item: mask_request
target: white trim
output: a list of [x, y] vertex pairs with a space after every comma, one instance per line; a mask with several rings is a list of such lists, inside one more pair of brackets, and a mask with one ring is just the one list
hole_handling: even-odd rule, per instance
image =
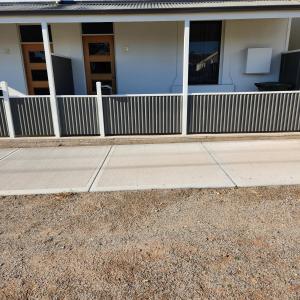
[[9, 136], [10, 138], [14, 138], [15, 137], [15, 133], [13, 121], [10, 104], [9, 93], [7, 82], [3, 81], [4, 82], [0, 82], [0, 85], [3, 93], [4, 105], [5, 112], [8, 129]]
[[[153, 97], [161, 96], [163, 97], [170, 96], [182, 96], [182, 93], [170, 93], [168, 94], [118, 94], [106, 95], [102, 95], [102, 97], [139, 97], [143, 96], [148, 97], [154, 96]], [[56, 98], [67, 97], [71, 98], [78, 97], [87, 98], [91, 97], [95, 98], [98, 96], [96, 95], [57, 95]], [[36, 97], [43, 97], [43, 95], [39, 95], [41, 96], [33, 96]], [[24, 96], [24, 98], [28, 97], [32, 97], [30, 96]], [[22, 98], [23, 98], [23, 96], [19, 97]], [[49, 97], [48, 95], [47, 97]]]
[[103, 95], [103, 97], [110, 97], [108, 96], [115, 97], [138, 97], [142, 96], [149, 97], [154, 96], [152, 97], [163, 96], [182, 96], [182, 93], [167, 93], [163, 94], [125, 94], [109, 95]]
[[96, 82], [97, 101], [98, 109], [98, 116], [99, 124], [100, 136], [105, 136], [104, 116], [103, 110], [102, 93], [101, 82], [97, 81], [99, 82]]
[[45, 98], [49, 99], [51, 97], [48, 95], [17, 95], [13, 97], [16, 98], [42, 98], [40, 97]]
[[284, 54], [295, 53], [300, 52], [300, 49], [295, 49], [297, 50], [292, 50], [284, 52], [281, 53]]
[[60, 131], [58, 113], [57, 103], [56, 98], [56, 94], [53, 70], [51, 52], [51, 47], [49, 38], [48, 25], [45, 21], [41, 23], [42, 29], [42, 33], [43, 41], [45, 56], [49, 87], [51, 108], [53, 123], [54, 133], [56, 137], [60, 137]]
[[185, 14], [181, 13], [165, 14], [160, 13], [154, 14], [119, 14], [107, 15], [109, 14], [101, 15], [97, 14], [93, 15], [68, 15], [67, 13], [64, 15], [40, 15], [32, 16], [28, 15], [18, 16], [19, 15], [4, 16], [0, 17], [0, 23], [15, 23], [19, 24], [32, 23], [40, 23], [44, 22], [51, 23], [80, 23], [97, 22], [97, 20], [101, 20], [101, 22], [140, 22], [163, 21], [183, 21], [188, 20], [192, 21], [203, 20], [212, 20], [257, 19], [270, 19], [293, 18], [300, 17], [300, 9], [296, 10], [292, 6], [290, 10], [280, 10], [260, 11], [254, 11], [256, 10], [239, 12], [234, 11], [224, 12], [187, 13]]
[[94, 97], [92, 98], [97, 98], [97, 95], [59, 95], [55, 96], [58, 98], [65, 97], [72, 98], [76, 97], [85, 98]]
[[226, 23], [223, 19], [222, 21], [221, 36], [220, 47], [219, 64], [219, 72], [218, 81], [218, 85], [222, 85], [223, 79], [223, 69], [224, 57], [224, 53], [225, 35], [225, 29]]
[[[221, 95], [250, 94], [285, 94], [300, 93], [300, 90], [293, 90], [291, 91], [258, 91], [236, 92], [202, 92], [204, 93], [199, 92], [195, 92], [193, 93], [189, 92], [188, 95]], [[101, 96], [105, 98], [112, 97], [152, 97], [150, 96], [156, 97], [163, 96], [161, 97], [174, 96], [183, 96], [183, 94], [181, 93], [171, 93], [167, 94], [127, 94], [107, 95], [103, 95]], [[96, 95], [58, 95], [55, 97], [60, 98], [64, 97], [75, 98], [79, 97], [84, 98], [95, 98], [98, 96]], [[49, 98], [51, 97], [48, 95], [42, 95], [34, 96], [27, 95], [23, 96], [15, 96], [15, 98], [38, 98], [42, 97]]]
[[290, 18], [288, 19], [287, 30], [286, 37], [285, 46], [285, 50], [287, 51], [289, 50], [289, 46], [290, 38], [291, 30], [292, 18]]
[[188, 115], [187, 109], [188, 111], [188, 90], [189, 86], [188, 82], [189, 64], [189, 51], [190, 29], [190, 22], [191, 21], [187, 20], [184, 23], [184, 31], [183, 52], [183, 71], [182, 92], [182, 134], [185, 135], [187, 134], [187, 121]]
[[83, 70], [82, 70], [84, 78], [84, 89], [87, 94], [88, 90], [87, 81], [86, 72], [85, 59], [83, 40], [82, 28], [81, 23], [79, 23], [80, 27], [80, 32], [81, 48], [82, 58], [83, 66]]
[[21, 42], [21, 38], [20, 27], [17, 23], [16, 26], [16, 27], [18, 39], [18, 47], [21, 55], [22, 67], [23, 78], [25, 85], [26, 93], [29, 94], [28, 82], [27, 77], [25, 65], [24, 55], [23, 50], [23, 46], [22, 48], [23, 43]]
[[113, 30], [113, 35], [112, 33], [113, 39], [113, 44], [114, 54], [113, 52], [114, 58], [113, 56], [114, 62], [114, 69], [115, 79], [114, 77], [115, 81], [115, 92], [117, 93], [119, 89], [119, 85], [118, 83], [119, 81], [117, 77], [118, 73], [117, 72], [117, 56], [118, 58], [117, 51], [116, 41], [115, 30], [115, 22], [112, 22]]
[[264, 94], [291, 94], [295, 93], [300, 94], [300, 90], [294, 90], [292, 91], [263, 91], [245, 92], [224, 92], [206, 93], [189, 93], [189, 95], [247, 95]]

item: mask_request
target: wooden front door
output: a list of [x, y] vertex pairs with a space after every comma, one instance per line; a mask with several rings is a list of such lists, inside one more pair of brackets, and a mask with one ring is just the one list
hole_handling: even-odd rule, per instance
[[[114, 40], [112, 35], [104, 35], [102, 36], [83, 36], [83, 43], [86, 77], [88, 94], [96, 94], [96, 82], [99, 81], [102, 83], [102, 86], [110, 86], [113, 94], [116, 90], [115, 70], [114, 47]], [[105, 94], [108, 90], [103, 87], [103, 93]]]
[[49, 95], [49, 89], [47, 71], [46, 66], [45, 55], [43, 45], [44, 44], [38, 43], [36, 44], [23, 44], [22, 47], [24, 63], [25, 70], [26, 74], [28, 91], [29, 95]]

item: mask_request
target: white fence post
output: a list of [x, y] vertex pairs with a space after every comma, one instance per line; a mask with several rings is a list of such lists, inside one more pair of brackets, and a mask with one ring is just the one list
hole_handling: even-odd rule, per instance
[[182, 134], [185, 135], [187, 134], [188, 111], [188, 81], [189, 61], [189, 48], [190, 28], [190, 22], [189, 20], [185, 20], [184, 25], [184, 35], [183, 56], [183, 78], [182, 99]]
[[101, 82], [96, 82], [97, 100], [98, 108], [99, 120], [99, 124], [100, 134], [101, 136], [105, 136], [104, 118], [103, 111], [102, 93]]
[[3, 82], [0, 83], [3, 94], [4, 101], [4, 105], [6, 117], [8, 127], [9, 135], [10, 138], [14, 138], [15, 137], [15, 133], [14, 128], [12, 116], [10, 104], [9, 94], [8, 87], [7, 83], [3, 81]]
[[58, 111], [57, 103], [55, 86], [53, 69], [51, 53], [51, 49], [50, 42], [49, 38], [48, 25], [46, 22], [42, 22], [41, 26], [42, 28], [42, 33], [44, 49], [45, 54], [46, 66], [47, 71], [49, 88], [50, 96], [50, 102], [52, 114], [53, 125], [54, 129], [54, 133], [56, 137], [60, 137], [60, 129]]

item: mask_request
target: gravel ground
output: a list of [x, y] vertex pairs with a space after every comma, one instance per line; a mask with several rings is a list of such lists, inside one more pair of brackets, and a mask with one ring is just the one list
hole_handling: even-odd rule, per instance
[[71, 194], [7, 197], [0, 198], [0, 299], [221, 299], [300, 299], [300, 187], [271, 187], [269, 188], [180, 190]]

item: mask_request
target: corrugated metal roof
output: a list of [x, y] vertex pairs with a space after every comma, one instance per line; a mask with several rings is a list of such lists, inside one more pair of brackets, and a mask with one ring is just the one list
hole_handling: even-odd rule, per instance
[[97, 1], [73, 1], [23, 2], [0, 2], [0, 13], [14, 13], [31, 12], [35, 13], [40, 12], [54, 13], [63, 12], [80, 12], [78, 13], [91, 12], [128, 11], [133, 11], [134, 12], [142, 10], [144, 11], [179, 10], [185, 9], [190, 10], [197, 10], [230, 9], [249, 9], [254, 8], [258, 9], [283, 8], [281, 7], [290, 8], [296, 7], [300, 9], [300, 0], [205, 0], [201, 1], [185, 0], [181, 1], [175, 0], [165, 0], [161, 1], [157, 0], [99, 0]]

